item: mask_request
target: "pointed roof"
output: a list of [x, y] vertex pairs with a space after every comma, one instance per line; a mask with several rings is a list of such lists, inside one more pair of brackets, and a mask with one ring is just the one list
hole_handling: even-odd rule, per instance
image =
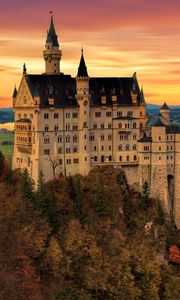
[[11, 97], [16, 98], [17, 94], [17, 92], [16, 85], [14, 89], [13, 96]]
[[166, 103], [165, 101], [164, 103], [160, 110], [170, 110], [170, 109]]
[[53, 20], [53, 16], [51, 16], [51, 20], [49, 30], [47, 34], [47, 38], [46, 42], [52, 42], [53, 44], [53, 46], [58, 47], [59, 47], [58, 39], [56, 33]]
[[140, 103], [143, 104], [145, 103], [145, 99], [143, 89], [143, 88], [142, 86], [140, 93]]
[[83, 48], [81, 52], [81, 56], [80, 63], [78, 69], [77, 77], [88, 77], [87, 67], [86, 66], [83, 53]]

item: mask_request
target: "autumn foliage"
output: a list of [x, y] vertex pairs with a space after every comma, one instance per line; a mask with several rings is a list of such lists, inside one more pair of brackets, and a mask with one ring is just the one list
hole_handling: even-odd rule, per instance
[[[76, 176], [67, 178], [63, 177], [55, 181], [45, 183], [43, 173], [40, 174], [37, 192], [33, 190], [33, 185], [27, 172], [21, 173], [17, 170], [12, 172], [9, 170], [6, 177], [1, 176], [0, 187], [0, 299], [17, 300], [46, 300], [65, 299], [90, 300], [94, 299], [105, 300], [139, 300], [178, 299], [177, 287], [178, 279], [176, 266], [172, 265], [168, 266], [166, 262], [159, 262], [164, 259], [164, 249], [162, 245], [166, 238], [166, 228], [162, 221], [162, 212], [160, 217], [157, 201], [148, 198], [147, 193], [143, 196], [133, 190], [128, 186], [123, 173], [110, 167], [94, 170], [86, 177]], [[169, 261], [175, 260], [179, 262], [179, 256], [175, 245], [170, 247]], [[149, 232], [145, 234], [144, 227], [150, 220], [153, 225]], [[157, 221], [161, 218], [161, 222]]]

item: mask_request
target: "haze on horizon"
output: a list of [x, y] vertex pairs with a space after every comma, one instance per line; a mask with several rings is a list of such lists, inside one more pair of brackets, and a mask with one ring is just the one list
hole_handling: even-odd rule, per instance
[[170, 105], [180, 105], [180, 25], [179, 21], [180, 9], [180, 0], [150, 0], [110, 0], [92, 0], [88, 2], [80, 0], [54, 0], [50, 1], [44, 0], [33, 0], [29, 1], [19, 0], [7, 0], [1, 4], [0, 33], [0, 107], [8, 107], [12, 106], [11, 96], [15, 85], [19, 86], [22, 74], [22, 66], [25, 61], [27, 65], [27, 73], [44, 73], [44, 67], [43, 52], [50, 19], [48, 12], [54, 10], [54, 21], [62, 52], [61, 72], [76, 76], [82, 45], [84, 48], [85, 58], [90, 76], [118, 77], [131, 76], [136, 71], [139, 82], [144, 88], [147, 103], [161, 104], [165, 101]]

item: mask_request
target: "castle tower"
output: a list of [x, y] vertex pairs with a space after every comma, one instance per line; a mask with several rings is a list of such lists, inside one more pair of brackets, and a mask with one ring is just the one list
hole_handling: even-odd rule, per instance
[[163, 208], [165, 213], [169, 216], [170, 210], [170, 206], [168, 192], [168, 184], [167, 177], [168, 179], [167, 168], [167, 160], [166, 155], [167, 157], [166, 146], [166, 126], [161, 122], [160, 117], [152, 127], [151, 132], [152, 141], [151, 152], [151, 196], [156, 198], [158, 197], [161, 202]]
[[44, 58], [45, 62], [45, 73], [48, 74], [59, 74], [60, 72], [60, 62], [62, 54], [60, 49], [59, 51], [59, 48], [58, 37], [57, 37], [53, 21], [53, 16], [51, 16], [51, 20], [49, 29], [47, 33], [47, 38], [45, 46], [46, 50], [43, 53]]
[[160, 114], [169, 122], [170, 122], [170, 115], [169, 117], [170, 110], [166, 103], [166, 101], [161, 108], [160, 110]]
[[146, 108], [146, 104], [144, 95], [143, 88], [141, 88], [140, 95], [140, 127], [141, 129], [145, 129], [147, 124], [148, 119], [147, 117]]
[[14, 106], [17, 94], [17, 90], [15, 85], [14, 91], [12, 96], [13, 102], [13, 106]]
[[76, 79], [76, 96], [79, 106], [79, 125], [78, 123], [79, 131], [79, 163], [80, 173], [85, 175], [89, 173], [90, 169], [90, 153], [89, 132], [89, 105], [90, 107], [89, 100], [89, 79], [87, 69], [85, 62], [83, 53], [83, 49], [82, 48], [80, 62]]

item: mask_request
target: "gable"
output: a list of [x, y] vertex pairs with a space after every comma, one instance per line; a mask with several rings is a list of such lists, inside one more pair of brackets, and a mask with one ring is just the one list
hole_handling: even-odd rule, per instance
[[14, 107], [28, 107], [33, 105], [33, 98], [31, 94], [30, 90], [27, 84], [25, 77], [23, 75], [23, 77], [20, 84], [16, 98], [16, 100], [14, 104]]

